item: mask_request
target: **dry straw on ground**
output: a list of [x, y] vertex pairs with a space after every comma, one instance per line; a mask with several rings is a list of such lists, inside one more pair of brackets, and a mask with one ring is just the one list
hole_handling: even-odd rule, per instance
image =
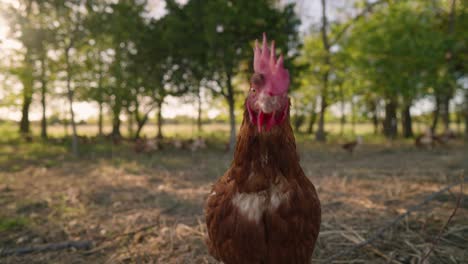
[[[0, 229], [0, 249], [20, 248], [71, 241], [93, 241], [93, 249], [69, 249], [0, 257], [0, 263], [216, 263], [208, 254], [204, 245], [205, 230], [202, 205], [212, 182], [224, 172], [231, 159], [221, 148], [210, 148], [202, 152], [168, 149], [150, 155], [136, 156], [125, 143], [113, 149], [113, 155], [96, 152], [78, 160], [69, 160], [67, 156], [57, 155], [35, 157], [20, 146], [10, 152], [9, 162], [23, 165], [14, 169], [4, 163], [0, 175], [0, 219], [15, 219], [22, 224], [12, 228]], [[323, 223], [313, 263], [328, 263], [323, 261], [340, 252], [347, 252], [329, 263], [420, 263], [430, 251], [425, 263], [464, 263], [468, 257], [468, 208], [466, 202], [466, 187], [462, 194], [456, 188], [433, 197], [422, 205], [426, 198], [459, 180], [460, 172], [467, 169], [467, 148], [460, 144], [446, 149], [418, 150], [406, 145], [378, 146], [368, 145], [361, 148], [352, 156], [342, 152], [339, 147], [315, 145], [301, 141], [300, 148], [304, 170], [317, 187], [323, 206]], [[456, 214], [452, 216], [459, 196]], [[366, 243], [376, 235], [371, 243]]]

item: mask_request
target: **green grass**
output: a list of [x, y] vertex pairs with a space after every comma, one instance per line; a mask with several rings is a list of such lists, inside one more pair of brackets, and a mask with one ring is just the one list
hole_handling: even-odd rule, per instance
[[[211, 123], [213, 124], [204, 124], [202, 132], [198, 132], [197, 128], [195, 124], [165, 124], [163, 127], [163, 133], [166, 137], [189, 138], [200, 136], [217, 139], [228, 140], [229, 128], [228, 124]], [[353, 138], [357, 135], [363, 136], [369, 139], [378, 140], [385, 139], [379, 134], [375, 135], [373, 125], [369, 123], [357, 123], [353, 129], [352, 124], [345, 124], [343, 134], [341, 134], [341, 128], [339, 123], [327, 123], [324, 128], [328, 134], [330, 139], [338, 138], [343, 139], [349, 139]], [[17, 125], [13, 123], [0, 124], [0, 135], [8, 135], [0, 139], [2, 141], [10, 141], [18, 138]], [[48, 128], [48, 134], [52, 137], [62, 137], [71, 135], [71, 127], [69, 126], [66, 134], [63, 125], [50, 125]], [[79, 135], [95, 136], [98, 131], [97, 125], [91, 124], [77, 125], [77, 130]], [[142, 129], [142, 135], [149, 137], [155, 137], [157, 129], [156, 124], [149, 123]], [[424, 133], [429, 124], [414, 122], [413, 129], [415, 134]], [[33, 134], [38, 138], [40, 133], [40, 126], [34, 122], [31, 127]], [[124, 136], [128, 136], [128, 126], [122, 123], [121, 132]], [[459, 127], [455, 124], [452, 124], [451, 129], [456, 132], [463, 131], [464, 126]], [[105, 125], [103, 129], [105, 134], [111, 133], [111, 125]], [[301, 130], [304, 131], [306, 127], [302, 127]], [[238, 129], [241, 122], [238, 122]]]
[[18, 127], [15, 123], [7, 122], [0, 122], [0, 144], [5, 143], [9, 143], [20, 140], [19, 139]]
[[[18, 133], [17, 124], [9, 122], [0, 123], [0, 162], [0, 168], [10, 172], [18, 171], [28, 166], [38, 166], [49, 168], [60, 166], [64, 161], [76, 159], [71, 155], [71, 137], [64, 137], [64, 130], [62, 126], [52, 125], [48, 128], [50, 138], [63, 138], [59, 140], [44, 141], [39, 138], [39, 127], [37, 123], [32, 123], [33, 142], [26, 142]], [[344, 133], [340, 135], [340, 125], [335, 123], [326, 124], [326, 129], [328, 133], [328, 140], [326, 145], [320, 144], [315, 141], [315, 135], [299, 132], [295, 134], [298, 145], [306, 145], [321, 148], [327, 145], [335, 145], [355, 139], [357, 135], [361, 136], [366, 144], [378, 145], [387, 144], [388, 140], [382, 134], [374, 134], [372, 125], [363, 123], [356, 124], [354, 133], [348, 123], [345, 128]], [[168, 124], [163, 127], [163, 132], [166, 138], [180, 138], [184, 139], [193, 138], [199, 135], [205, 138], [210, 149], [224, 151], [229, 135], [229, 129], [227, 125], [219, 124], [205, 124], [202, 132], [198, 133], [195, 126], [190, 124]], [[118, 166], [124, 163], [135, 159], [132, 149], [132, 143], [124, 142], [119, 145], [115, 145], [105, 140], [101, 140], [94, 144], [80, 144], [80, 159], [94, 160], [111, 158], [114, 165]], [[139, 162], [151, 167], [155, 164], [164, 164], [168, 169], [184, 167], [192, 157], [188, 152], [175, 150], [172, 146], [168, 146], [161, 152], [148, 158], [139, 156]], [[95, 135], [97, 131], [97, 125], [80, 125], [77, 132], [81, 135]], [[156, 129], [154, 124], [148, 124], [142, 132], [149, 137], [155, 136]], [[399, 139], [395, 142], [400, 145], [413, 145], [413, 139]], [[414, 124], [416, 134], [421, 133], [424, 128], [423, 124]], [[110, 126], [105, 126], [105, 132], [110, 133]], [[122, 131], [125, 137], [126, 126], [122, 125]]]
[[26, 218], [20, 217], [12, 218], [0, 217], [0, 232], [4, 231], [17, 230], [22, 228], [26, 226], [28, 222]]

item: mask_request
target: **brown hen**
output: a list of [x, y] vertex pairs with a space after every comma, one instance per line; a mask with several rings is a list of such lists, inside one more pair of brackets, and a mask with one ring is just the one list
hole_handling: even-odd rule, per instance
[[[289, 75], [283, 67], [282, 56], [277, 60], [268, 47], [267, 48], [265, 35], [261, 50], [256, 44], [254, 64], [255, 72], [251, 82], [251, 89], [245, 103], [246, 107], [234, 154], [234, 159], [229, 169], [214, 185], [205, 205], [205, 213], [208, 232], [207, 245], [210, 253], [218, 260], [228, 264], [257, 264], [292, 263], [304, 264], [310, 262], [319, 232], [321, 216], [320, 203], [314, 186], [305, 175], [300, 165], [293, 134], [289, 119], [289, 100], [287, 94], [289, 83]], [[274, 53], [274, 43], [271, 49]]]

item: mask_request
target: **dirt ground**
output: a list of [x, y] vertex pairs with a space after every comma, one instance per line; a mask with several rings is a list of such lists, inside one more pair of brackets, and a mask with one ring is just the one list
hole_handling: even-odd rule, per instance
[[[18, 141], [0, 145], [0, 196], [0, 263], [217, 263], [208, 255], [203, 241], [205, 234], [203, 203], [212, 183], [228, 168], [231, 158], [220, 146], [209, 145], [208, 149], [193, 152], [169, 147], [151, 154], [134, 154], [129, 142], [116, 146], [90, 144], [85, 147], [79, 159], [70, 157], [63, 145], [47, 143], [26, 143]], [[323, 207], [323, 216], [320, 236], [314, 255], [314, 263], [324, 263], [323, 260], [362, 241], [410, 207], [423, 201], [425, 197], [460, 179], [463, 171], [468, 169], [468, 148], [460, 142], [430, 150], [416, 149], [411, 144], [398, 143], [383, 145], [362, 145], [353, 155], [343, 152], [337, 144], [319, 145], [302, 139], [298, 145], [303, 169], [317, 188]], [[419, 211], [413, 213], [385, 232], [373, 244], [356, 250], [337, 259], [332, 263], [418, 263], [426, 252], [454, 209], [461, 188], [457, 187], [433, 199]], [[427, 263], [468, 263], [468, 186], [466, 186], [457, 213], [440, 237]], [[1, 256], [2, 250], [54, 243], [72, 240], [92, 240], [92, 249], [69, 249], [20, 255]]]

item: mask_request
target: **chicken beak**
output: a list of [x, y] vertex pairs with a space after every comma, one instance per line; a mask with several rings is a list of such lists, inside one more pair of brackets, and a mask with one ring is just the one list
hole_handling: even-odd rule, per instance
[[281, 106], [279, 98], [270, 94], [266, 93], [262, 93], [259, 97], [257, 102], [259, 111], [258, 112], [257, 120], [258, 132], [261, 132], [264, 125], [265, 125], [265, 130], [268, 131], [274, 126], [275, 122], [275, 113]]

